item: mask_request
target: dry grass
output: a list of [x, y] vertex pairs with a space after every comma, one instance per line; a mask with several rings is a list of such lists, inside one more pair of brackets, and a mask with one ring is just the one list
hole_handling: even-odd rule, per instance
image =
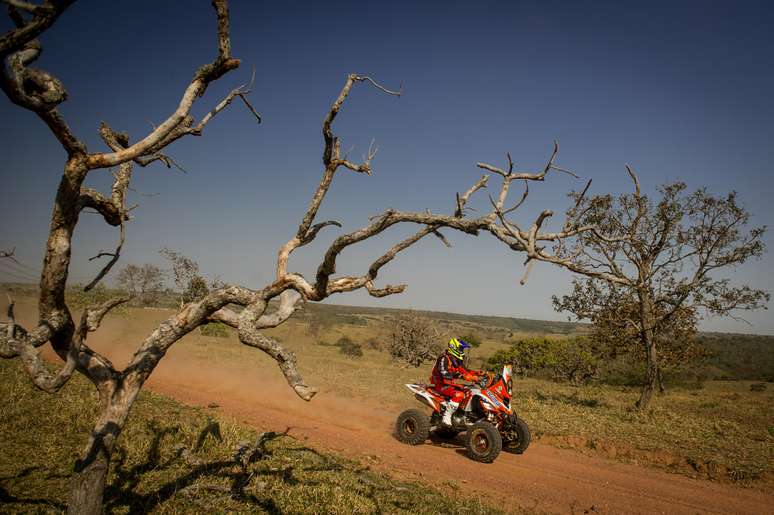
[[[359, 463], [316, 451], [287, 436], [268, 437], [265, 454], [245, 465], [235, 458], [236, 448], [256, 441], [256, 432], [227, 419], [214, 417], [205, 410], [190, 408], [158, 395], [142, 393], [115, 452], [105, 497], [106, 511], [118, 513], [373, 513], [493, 513], [493, 509], [475, 500], [457, 500], [421, 484], [400, 482], [373, 472]], [[90, 384], [80, 377], [73, 380], [55, 397], [33, 390], [17, 361], [0, 361], [0, 505], [3, 513], [58, 512], [65, 511], [71, 468], [89, 430], [95, 401]], [[216, 421], [220, 438], [201, 431]]]
[[596, 386], [578, 388], [539, 380], [524, 380], [515, 382], [517, 393], [516, 405], [539, 439], [561, 446], [571, 447], [625, 461], [651, 464], [688, 475], [751, 484], [759, 480], [772, 481], [774, 470], [774, 384], [763, 391], [751, 391], [749, 382], [706, 382], [701, 389], [675, 388], [654, 399], [652, 409], [643, 414], [631, 408], [640, 391], [635, 388]]

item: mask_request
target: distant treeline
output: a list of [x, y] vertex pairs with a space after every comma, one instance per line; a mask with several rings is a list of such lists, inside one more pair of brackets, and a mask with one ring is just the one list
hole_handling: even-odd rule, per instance
[[[440, 321], [449, 321], [475, 324], [494, 329], [500, 329], [512, 332], [565, 334], [570, 334], [587, 331], [588, 324], [556, 321], [550, 321], [481, 315], [472, 315], [444, 312], [414, 310], [414, 312], [422, 316]], [[409, 311], [404, 309], [354, 306], [327, 304], [314, 304], [310, 303], [303, 309], [307, 310], [311, 316], [332, 320], [337, 319], [340, 323], [363, 324], [361, 315], [372, 316], [398, 315]]]
[[[491, 370], [497, 370], [505, 363], [513, 364], [515, 373], [523, 376], [564, 381], [580, 384], [596, 381], [607, 384], [633, 386], [641, 384], [644, 372], [644, 363], [630, 355], [610, 356], [605, 346], [585, 337], [551, 338], [542, 336], [519, 339], [508, 348], [499, 350], [485, 362]], [[663, 378], [668, 385], [698, 385], [708, 380], [761, 381], [774, 382], [774, 336], [711, 333], [698, 335], [697, 340], [703, 351], [695, 360], [684, 363], [674, 363], [662, 366]]]
[[774, 336], [712, 333], [698, 335], [700, 343], [709, 351], [710, 355], [706, 360], [705, 371], [710, 374], [712, 379], [747, 380], [774, 381]]

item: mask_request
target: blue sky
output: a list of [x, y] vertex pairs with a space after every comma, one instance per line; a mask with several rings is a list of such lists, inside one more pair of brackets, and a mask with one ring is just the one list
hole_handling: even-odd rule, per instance
[[[630, 188], [623, 164], [633, 165], [647, 190], [677, 178], [721, 195], [734, 189], [754, 216], [753, 225], [771, 225], [774, 218], [772, 167], [774, 160], [774, 36], [774, 10], [769, 2], [261, 2], [231, 1], [232, 45], [243, 66], [211, 87], [194, 109], [199, 117], [233, 87], [248, 81], [254, 66], [257, 78], [250, 98], [265, 120], [260, 126], [236, 103], [208, 126], [204, 136], [178, 142], [169, 152], [190, 172], [186, 174], [158, 167], [135, 170], [135, 190], [133, 200], [141, 204], [129, 228], [122, 263], [162, 262], [157, 249], [167, 245], [197, 260], [206, 274], [257, 288], [272, 279], [276, 250], [293, 232], [321, 175], [321, 122], [349, 72], [368, 74], [390, 88], [404, 87], [400, 100], [358, 84], [335, 123], [344, 145], [360, 157], [373, 137], [380, 147], [372, 178], [340, 171], [321, 211], [320, 219], [336, 218], [350, 231], [385, 209], [451, 211], [455, 192], [464, 190], [480, 176], [476, 161], [503, 164], [508, 151], [521, 168], [537, 167], [547, 159], [553, 139], [561, 141], [559, 163], [594, 181], [593, 192], [620, 192]], [[103, 2], [80, 0], [43, 37], [44, 52], [38, 65], [58, 75], [71, 95], [61, 110], [77, 135], [93, 150], [103, 148], [96, 134], [100, 119], [138, 139], [172, 111], [195, 69], [215, 56], [214, 15], [208, 2]], [[538, 265], [526, 286], [519, 286], [523, 258], [484, 235], [477, 238], [449, 233], [452, 250], [428, 238], [384, 268], [379, 283], [409, 283], [405, 294], [375, 301], [360, 292], [332, 298], [335, 303], [379, 305], [535, 318], [564, 319], [551, 309], [550, 296], [568, 291], [571, 274], [544, 264]], [[0, 103], [0, 171], [6, 191], [0, 209], [0, 247], [14, 247], [28, 274], [38, 270], [64, 153], [40, 121], [4, 99]], [[72, 270], [74, 280], [87, 281], [99, 268], [87, 258], [114, 245], [118, 235], [92, 215], [84, 215], [77, 230]], [[545, 207], [563, 212], [567, 192], [583, 183], [557, 174], [535, 188], [517, 219], [527, 221]], [[343, 253], [338, 271], [361, 274], [373, 259], [412, 228], [401, 228]], [[753, 326], [725, 319], [705, 321], [704, 329], [774, 333], [774, 321], [768, 311], [744, 314]], [[726, 273], [735, 278], [774, 291], [770, 255]], [[290, 260], [293, 269], [311, 276], [335, 230], [330, 230]], [[109, 171], [94, 171], [89, 180], [94, 187], [109, 188]], [[484, 211], [489, 203], [483, 195], [472, 206]]]

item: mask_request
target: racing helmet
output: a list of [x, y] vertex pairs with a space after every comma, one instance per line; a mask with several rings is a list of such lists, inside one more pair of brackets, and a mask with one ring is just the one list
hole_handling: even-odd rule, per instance
[[465, 354], [465, 349], [470, 348], [470, 345], [464, 341], [460, 339], [455, 338], [451, 338], [449, 341], [447, 351], [451, 355], [463, 361]]

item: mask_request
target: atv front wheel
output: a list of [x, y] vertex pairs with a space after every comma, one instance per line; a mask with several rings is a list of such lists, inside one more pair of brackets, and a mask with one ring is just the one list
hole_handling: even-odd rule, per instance
[[531, 436], [529, 428], [526, 422], [519, 418], [514, 417], [510, 422], [508, 427], [507, 436], [504, 440], [506, 445], [506, 451], [514, 453], [521, 454], [526, 450], [529, 445], [531, 440]]
[[493, 462], [499, 454], [502, 448], [502, 439], [499, 432], [495, 426], [485, 421], [481, 421], [474, 424], [468, 429], [466, 437], [466, 447], [468, 457], [476, 461], [487, 463]]
[[404, 443], [412, 445], [417, 445], [422, 443], [428, 438], [430, 430], [429, 416], [417, 409], [408, 409], [401, 413], [396, 422], [396, 436], [398, 440]]

